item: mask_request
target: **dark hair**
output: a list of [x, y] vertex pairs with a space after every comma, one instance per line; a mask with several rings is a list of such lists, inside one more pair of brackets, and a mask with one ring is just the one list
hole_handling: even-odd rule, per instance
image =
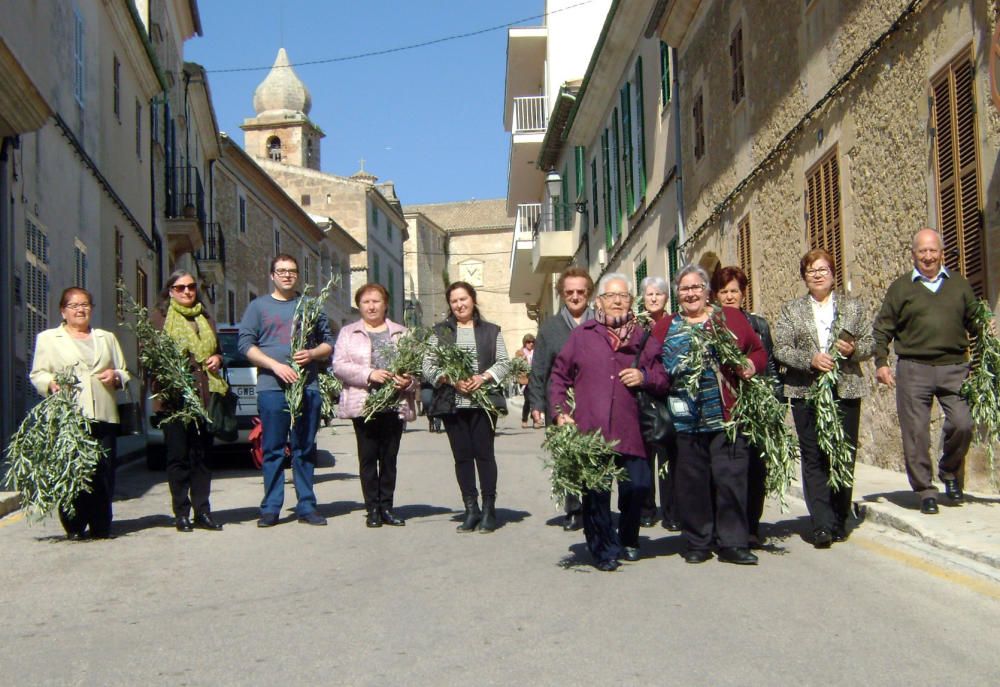
[[748, 284], [748, 280], [743, 270], [737, 266], [726, 266], [716, 270], [711, 279], [711, 291], [716, 294], [733, 280], [737, 281], [740, 292], [745, 295]]
[[836, 270], [834, 258], [829, 252], [821, 248], [814, 248], [807, 252], [800, 260], [800, 274], [801, 278], [805, 279], [806, 271], [814, 262], [820, 259], [824, 259], [829, 266], [832, 276], [836, 279]]
[[536, 339], [534, 335], [530, 333], [526, 333], [522, 338], [522, 345], [525, 345], [530, 342], [534, 343]]
[[277, 255], [272, 259], [270, 264], [269, 273], [274, 273], [277, 263], [283, 261], [289, 261], [295, 264], [297, 270], [299, 266], [298, 261], [294, 256], [284, 253], [282, 253]]
[[354, 295], [354, 301], [356, 306], [360, 307], [360, 301], [365, 292], [370, 291], [375, 291], [379, 293], [388, 307], [389, 299], [389, 294], [386, 288], [378, 283], [370, 282], [363, 285], [357, 289]]
[[453, 317], [450, 304], [450, 297], [453, 291], [460, 288], [465, 290], [470, 296], [474, 304], [473, 311], [473, 318], [477, 320], [480, 318], [480, 313], [478, 308], [477, 295], [475, 288], [467, 282], [463, 281], [456, 281], [448, 286], [445, 293], [446, 301], [449, 305], [449, 317]]
[[582, 278], [586, 280], [587, 284], [587, 298], [593, 295], [594, 287], [594, 282], [588, 270], [582, 267], [573, 265], [569, 267], [562, 272], [557, 281], [556, 288], [561, 298], [563, 291], [565, 278]]
[[[198, 279], [186, 269], [177, 269], [169, 275], [159, 295], [159, 299], [158, 308], [162, 314], [166, 314], [168, 309], [171, 297], [170, 292], [175, 283], [183, 276], [190, 276], [194, 280], [196, 287], [198, 286]], [[196, 289], [196, 304], [201, 304], [204, 308], [204, 304], [201, 298], [200, 287]]]
[[67, 305], [72, 294], [79, 293], [85, 295], [89, 303], [93, 306], [93, 298], [91, 293], [87, 289], [76, 286], [66, 288], [62, 291], [59, 303], [60, 310], [64, 309]]

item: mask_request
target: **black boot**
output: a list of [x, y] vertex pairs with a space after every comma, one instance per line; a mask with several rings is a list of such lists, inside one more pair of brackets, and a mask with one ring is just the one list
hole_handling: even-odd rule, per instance
[[492, 532], [496, 529], [495, 496], [483, 496], [483, 513], [482, 518], [479, 524], [479, 531], [487, 533]]
[[477, 497], [467, 497], [464, 499], [465, 507], [465, 514], [463, 522], [457, 527], [457, 531], [462, 532], [470, 532], [475, 530], [482, 517], [482, 512], [480, 509]]

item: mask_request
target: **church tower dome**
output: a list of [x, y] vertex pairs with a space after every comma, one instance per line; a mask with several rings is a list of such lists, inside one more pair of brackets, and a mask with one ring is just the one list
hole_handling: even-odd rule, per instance
[[266, 78], [259, 84], [254, 93], [253, 104], [257, 116], [267, 113], [286, 112], [298, 112], [308, 116], [311, 106], [311, 97], [309, 91], [291, 66], [285, 49], [280, 47], [273, 65]]

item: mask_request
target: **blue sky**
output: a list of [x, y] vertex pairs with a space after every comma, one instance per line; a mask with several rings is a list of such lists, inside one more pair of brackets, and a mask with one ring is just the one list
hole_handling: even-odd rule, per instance
[[[365, 158], [365, 168], [384, 180], [392, 180], [404, 204], [505, 197], [509, 138], [503, 129], [503, 104], [507, 31], [502, 29], [421, 48], [355, 60], [295, 68], [312, 95], [311, 119], [323, 129], [322, 171], [350, 176]], [[187, 41], [184, 58], [206, 66], [220, 128], [242, 145], [241, 122], [253, 115], [252, 94], [268, 71], [216, 72], [212, 70], [271, 65], [279, 47], [285, 46], [292, 63], [346, 56], [413, 44], [509, 23], [544, 12], [544, 0], [382, 0], [374, 3], [345, 0], [200, 0], [199, 7], [205, 36]], [[521, 25], [541, 25], [540, 18]]]

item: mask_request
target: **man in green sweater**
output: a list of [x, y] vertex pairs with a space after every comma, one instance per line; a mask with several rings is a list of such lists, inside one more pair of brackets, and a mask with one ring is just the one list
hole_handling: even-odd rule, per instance
[[[975, 296], [969, 283], [959, 274], [950, 272], [943, 265], [943, 245], [937, 231], [925, 227], [915, 234], [912, 245], [914, 269], [896, 279], [889, 287], [874, 325], [876, 377], [880, 383], [896, 388], [897, 406], [907, 473], [912, 489], [920, 494], [922, 514], [937, 514], [939, 492], [934, 484], [930, 455], [930, 416], [933, 399], [937, 398], [945, 417], [942, 439], [942, 454], [938, 463], [938, 473], [949, 499], [956, 503], [963, 499], [962, 482], [965, 458], [973, 433], [973, 424], [969, 407], [958, 391], [969, 371], [968, 361], [969, 335], [975, 331], [972, 321]], [[895, 375], [887, 362], [890, 342], [898, 358]]]

